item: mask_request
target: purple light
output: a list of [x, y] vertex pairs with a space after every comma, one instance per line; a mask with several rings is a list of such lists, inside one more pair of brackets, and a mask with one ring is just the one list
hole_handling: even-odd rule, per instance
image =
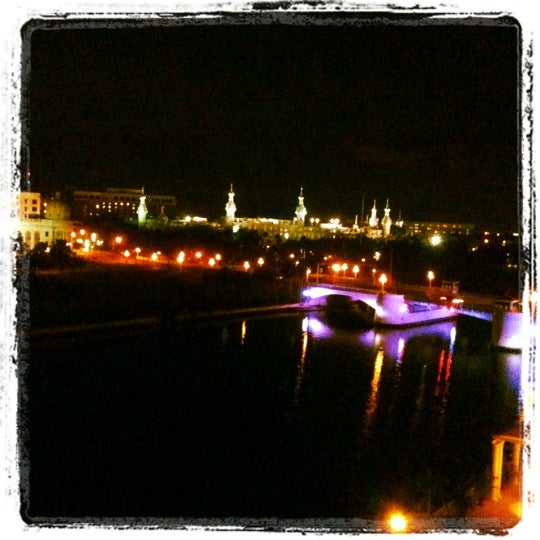
[[332, 329], [317, 318], [310, 316], [309, 318], [305, 318], [302, 325], [304, 327], [306, 319], [307, 319], [307, 328], [312, 337], [317, 338], [322, 338], [324, 339], [332, 337], [334, 333]]
[[323, 296], [326, 296], [335, 292], [331, 289], [326, 288], [322, 287], [309, 287], [311, 288], [304, 289], [302, 293], [303, 296], [314, 299], [319, 298]]

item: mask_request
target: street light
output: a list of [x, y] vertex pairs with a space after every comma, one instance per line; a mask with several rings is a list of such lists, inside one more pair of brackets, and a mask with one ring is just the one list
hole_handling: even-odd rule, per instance
[[306, 270], [306, 284], [309, 285], [309, 275], [311, 274], [311, 270], [312, 269], [308, 268]]
[[433, 271], [430, 270], [427, 274], [427, 277], [429, 281], [429, 290], [431, 290], [432, 282], [433, 278], [434, 280], [435, 274], [434, 275]]
[[395, 513], [390, 516], [389, 520], [389, 524], [391, 531], [397, 533], [404, 532], [407, 528], [407, 519], [403, 514], [399, 513]]
[[345, 263], [344, 262], [341, 266], [341, 270], [343, 271], [343, 275], [345, 276], [345, 273], [348, 268], [348, 265]]
[[381, 292], [384, 293], [384, 286], [387, 281], [387, 277], [385, 274], [381, 274], [380, 278], [379, 276], [379, 281], [381, 284]]
[[335, 263], [332, 265], [332, 269], [335, 271], [336, 277], [337, 277], [339, 270], [340, 272], [341, 266], [339, 263]]
[[247, 271], [248, 271], [250, 267], [250, 263], [246, 260], [243, 265], [244, 269]]
[[358, 265], [355, 265], [352, 270], [354, 274], [355, 280], [357, 277], [357, 275], [359, 271], [360, 270]]
[[436, 234], [432, 236], [429, 241], [432, 246], [439, 246], [442, 242], [442, 237], [438, 234]]

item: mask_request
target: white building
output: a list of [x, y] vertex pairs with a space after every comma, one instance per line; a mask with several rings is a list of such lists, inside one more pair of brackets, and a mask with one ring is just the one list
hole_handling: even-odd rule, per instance
[[231, 184], [231, 189], [228, 195], [228, 201], [225, 207], [226, 214], [225, 219], [225, 224], [233, 227], [233, 231], [237, 231], [241, 228], [255, 230], [272, 238], [279, 235], [283, 240], [294, 239], [299, 239], [303, 236], [313, 239], [329, 234], [319, 226], [318, 221], [316, 226], [304, 226], [307, 210], [304, 204], [303, 188], [301, 188], [297, 206], [296, 206], [294, 219], [281, 219], [262, 217], [253, 218], [245, 217], [235, 217], [236, 209], [236, 205], [234, 202], [234, 193]]
[[79, 223], [70, 220], [70, 208], [60, 200], [59, 195], [48, 201], [42, 199], [41, 194], [32, 192], [22, 192], [17, 196], [18, 202], [18, 214], [17, 233], [21, 236], [24, 250], [33, 250], [38, 243], [43, 242], [51, 246], [58, 240], [71, 241], [71, 233], [79, 229]]

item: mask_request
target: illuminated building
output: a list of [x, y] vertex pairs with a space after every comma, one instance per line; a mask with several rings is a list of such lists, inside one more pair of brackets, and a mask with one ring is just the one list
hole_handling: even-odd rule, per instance
[[448, 223], [442, 222], [404, 222], [403, 228], [407, 234], [412, 235], [420, 235], [420, 236], [437, 234], [442, 235], [452, 234], [455, 235], [470, 235], [474, 228], [474, 224], [466, 223], [458, 223], [452, 222]]
[[307, 214], [307, 210], [304, 204], [303, 188], [301, 188], [295, 212], [295, 218], [290, 220], [262, 217], [253, 218], [247, 217], [235, 217], [236, 207], [234, 200], [234, 193], [231, 185], [231, 189], [228, 195], [229, 199], [225, 207], [226, 213], [225, 220], [225, 224], [232, 227], [234, 232], [238, 231], [240, 228], [254, 230], [273, 239], [278, 236], [284, 240], [293, 239], [298, 239], [302, 237], [313, 239], [328, 235], [328, 231], [324, 230], [319, 224], [320, 220], [313, 220], [312, 226], [305, 226], [305, 218]]
[[392, 220], [390, 216], [390, 211], [389, 202], [387, 198], [386, 206], [384, 210], [384, 216], [381, 220], [380, 225], [377, 216], [376, 199], [371, 210], [371, 214], [363, 231], [369, 238], [388, 238], [391, 234]]
[[22, 192], [17, 194], [18, 218], [23, 219], [37, 218], [41, 217], [41, 194], [34, 192]]
[[[77, 219], [84, 219], [112, 214], [134, 219], [140, 202], [141, 189], [108, 188], [104, 191], [74, 190], [69, 193], [73, 217]], [[151, 194], [145, 194], [145, 205], [147, 209], [147, 217], [158, 217], [164, 213], [175, 216], [177, 209], [177, 198], [171, 195]]]
[[70, 220], [70, 211], [69, 206], [60, 200], [60, 193], [56, 194], [55, 198], [48, 200], [43, 199], [39, 193], [29, 192], [21, 192], [18, 196], [18, 222], [17, 231], [21, 238], [24, 250], [32, 250], [37, 244], [42, 242], [51, 245], [58, 240], [70, 241], [72, 232], [79, 227], [80, 223]]

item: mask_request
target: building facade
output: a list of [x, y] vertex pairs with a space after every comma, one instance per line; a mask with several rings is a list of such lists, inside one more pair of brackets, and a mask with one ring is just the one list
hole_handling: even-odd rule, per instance
[[175, 217], [177, 210], [177, 198], [171, 195], [153, 194], [145, 194], [143, 189], [108, 188], [104, 191], [74, 190], [70, 192], [70, 203], [73, 217], [80, 220], [112, 214], [127, 218], [136, 218], [141, 195], [145, 196], [145, 202], [148, 217], [158, 217], [164, 213], [171, 217]]
[[474, 224], [468, 223], [444, 222], [419, 222], [407, 221], [403, 223], [403, 228], [406, 234], [422, 236], [427, 236], [435, 234], [442, 235], [471, 235], [475, 227]]
[[51, 247], [58, 239], [70, 243], [73, 233], [80, 228], [80, 223], [71, 220], [69, 206], [60, 200], [60, 193], [54, 198], [49, 200], [43, 199], [40, 193], [26, 192], [21, 192], [18, 196], [19, 217], [17, 227], [17, 231], [22, 241], [24, 250], [33, 250], [38, 243], [45, 243]]
[[263, 217], [252, 218], [248, 217], [236, 217], [235, 214], [237, 209], [234, 199], [235, 194], [231, 185], [228, 195], [228, 200], [225, 206], [225, 225], [232, 227], [234, 232], [242, 229], [255, 230], [271, 239], [274, 239], [279, 236], [282, 240], [295, 239], [299, 239], [303, 237], [313, 239], [319, 238], [328, 234], [326, 231], [318, 226], [305, 226], [305, 219], [307, 214], [307, 210], [304, 204], [303, 188], [300, 189], [300, 193], [298, 197], [298, 202], [294, 212], [294, 218], [289, 220]]
[[17, 201], [18, 215], [19, 219], [31, 219], [40, 218], [42, 210], [41, 203], [41, 193], [33, 192], [25, 191], [27, 192], [21, 192], [17, 194]]

